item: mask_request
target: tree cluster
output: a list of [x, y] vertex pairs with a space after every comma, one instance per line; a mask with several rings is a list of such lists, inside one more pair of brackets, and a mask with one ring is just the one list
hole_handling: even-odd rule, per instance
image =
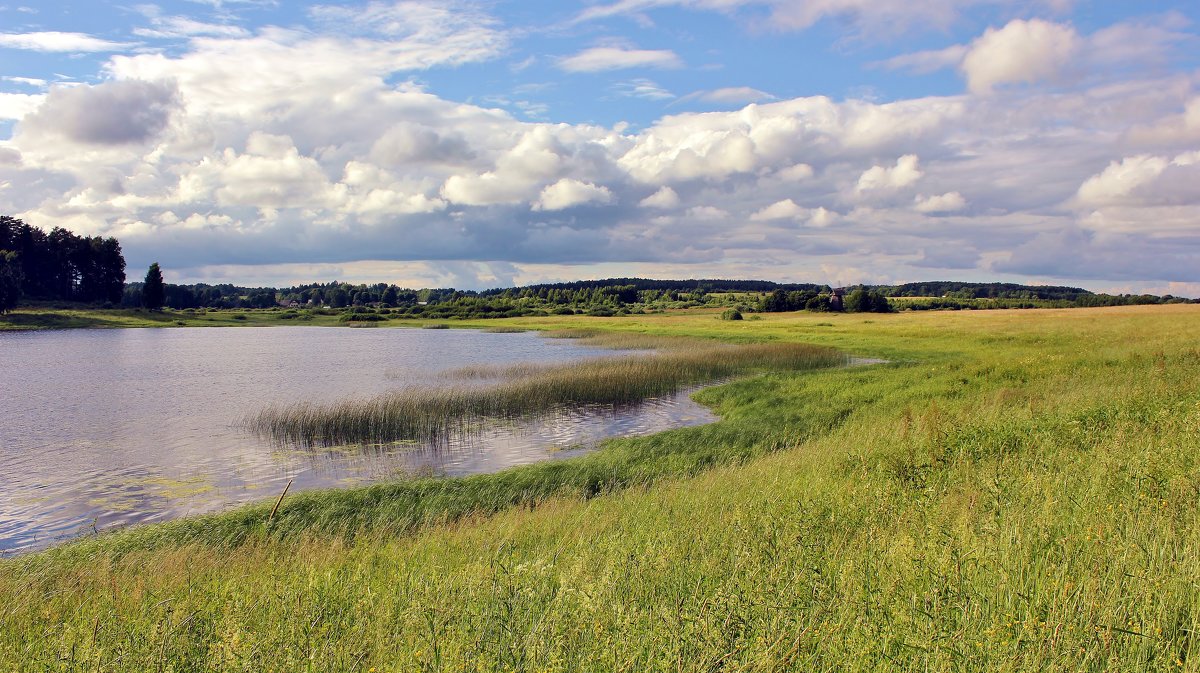
[[805, 310], [815, 312], [888, 312], [892, 310], [885, 296], [876, 290], [858, 287], [847, 295], [842, 295], [840, 291], [819, 292], [814, 290], [793, 291], [777, 290], [763, 297], [758, 308], [764, 312], [787, 312]]
[[[19, 295], [31, 299], [88, 302], [120, 302], [125, 281], [125, 263], [119, 242], [114, 238], [78, 236], [65, 229], [55, 228], [48, 233], [10, 216], [0, 216], [0, 256], [5, 257], [0, 272], [1, 281], [9, 286], [19, 281]], [[10, 290], [2, 290], [6, 298]]]

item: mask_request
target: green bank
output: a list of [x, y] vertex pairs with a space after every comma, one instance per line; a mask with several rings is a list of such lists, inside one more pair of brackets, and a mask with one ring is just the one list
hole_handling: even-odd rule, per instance
[[1059, 311], [831, 315], [775, 314], [756, 321], [720, 321], [711, 312], [613, 318], [540, 318], [497, 323], [550, 330], [584, 326], [634, 335], [684, 336], [733, 343], [805, 343], [889, 361], [873, 366], [772, 372], [738, 380], [697, 394], [723, 417], [720, 423], [610, 443], [590, 456], [465, 479], [416, 479], [349, 491], [289, 495], [268, 524], [272, 503], [215, 516], [146, 527], [0, 563], [0, 670], [1036, 670], [1197, 670], [1196, 630], [1200, 623], [1200, 350], [1197, 306], [1161, 306]]

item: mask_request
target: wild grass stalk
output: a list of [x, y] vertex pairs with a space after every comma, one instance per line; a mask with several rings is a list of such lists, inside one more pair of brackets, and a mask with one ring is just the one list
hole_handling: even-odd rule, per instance
[[397, 440], [442, 441], [454, 433], [469, 432], [492, 420], [526, 417], [572, 405], [593, 404], [621, 405], [676, 392], [686, 386], [759, 371], [800, 371], [845, 364], [846, 357], [831, 349], [800, 344], [759, 344], [736, 346], [713, 344], [702, 347], [643, 355], [599, 359], [563, 365], [520, 365], [504, 368], [477, 367], [458, 371], [465, 378], [504, 378], [499, 384], [483, 387], [455, 386], [431, 389], [407, 389], [369, 399], [350, 400], [329, 404], [299, 403], [269, 406], [246, 420], [248, 429], [277, 441], [311, 445], [388, 442]]

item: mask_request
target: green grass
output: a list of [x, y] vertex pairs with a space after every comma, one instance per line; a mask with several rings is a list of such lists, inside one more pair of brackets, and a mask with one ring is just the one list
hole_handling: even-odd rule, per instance
[[697, 395], [723, 415], [719, 423], [609, 444], [589, 456], [463, 479], [417, 479], [361, 489], [290, 495], [268, 528], [270, 504], [101, 537], [0, 563], [0, 670], [177, 670], [316, 671], [501, 670], [556, 671], [733, 670], [1196, 671], [1200, 622], [1200, 360], [1198, 307], [1169, 306], [1090, 310], [833, 316], [770, 315], [751, 323], [721, 322], [708, 313], [621, 318], [527, 319], [502, 323], [550, 330], [586, 325], [639, 337], [672, 334], [744, 343], [818, 343], [889, 360], [886, 365], [752, 376]]

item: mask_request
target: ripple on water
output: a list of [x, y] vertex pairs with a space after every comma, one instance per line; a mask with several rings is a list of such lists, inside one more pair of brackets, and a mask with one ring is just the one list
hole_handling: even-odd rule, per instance
[[295, 490], [365, 484], [408, 474], [466, 475], [577, 455], [609, 437], [648, 434], [672, 428], [711, 422], [715, 417], [683, 392], [622, 408], [600, 406], [561, 410], [543, 417], [454, 438], [439, 446], [409, 444], [317, 450], [283, 449], [234, 426], [239, 419], [269, 403], [320, 402], [372, 395], [405, 386], [437, 384], [445, 372], [467, 366], [565, 362], [613, 355], [612, 351], [583, 347], [573, 340], [542, 339], [534, 333], [487, 333], [465, 330], [347, 330], [305, 327], [264, 328], [185, 328], [166, 330], [89, 330], [0, 334], [0, 372], [5, 372], [6, 385], [0, 386], [0, 410], [6, 417], [0, 440], [0, 554], [41, 547], [61, 539], [100, 530], [214, 511], [274, 496], [291, 479]]

